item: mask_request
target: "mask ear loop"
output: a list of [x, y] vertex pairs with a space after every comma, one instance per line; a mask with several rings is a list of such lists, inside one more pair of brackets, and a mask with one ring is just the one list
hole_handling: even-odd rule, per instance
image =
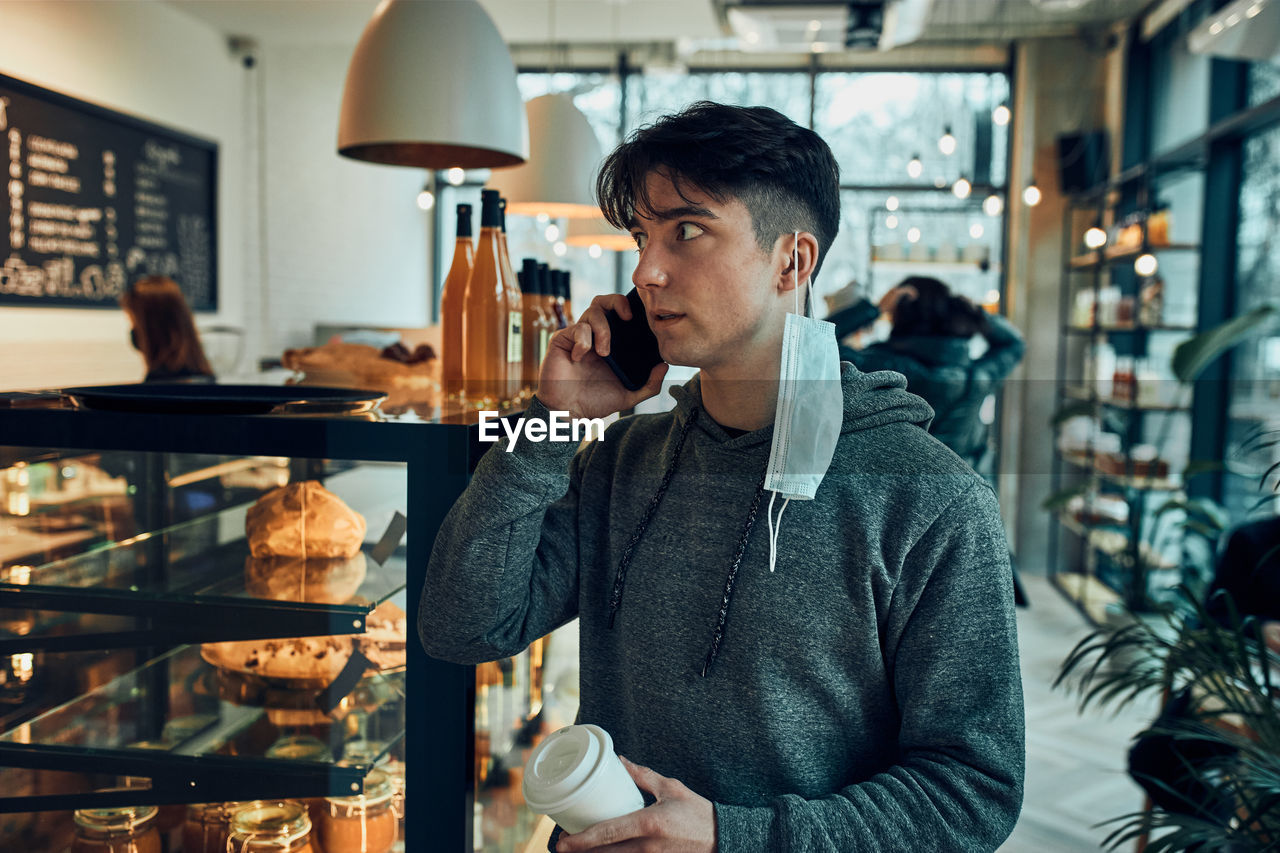
[[795, 314], [801, 315], [801, 311], [798, 292], [798, 230], [793, 232], [793, 294], [795, 301]]
[[[786, 498], [776, 520], [772, 517], [772, 508], [777, 495], [776, 491], [771, 493], [770, 505], [767, 509], [767, 522], [769, 531], [770, 549], [769, 569], [771, 573], [775, 572], [777, 557], [777, 540], [780, 535], [782, 515], [789, 504], [791, 498]], [[796, 314], [802, 316], [800, 307], [799, 296], [798, 269], [798, 229], [793, 234], [793, 293], [795, 301]]]

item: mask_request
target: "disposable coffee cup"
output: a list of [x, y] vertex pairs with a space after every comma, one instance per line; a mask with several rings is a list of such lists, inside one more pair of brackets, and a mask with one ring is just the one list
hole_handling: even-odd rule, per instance
[[522, 789], [525, 800], [532, 811], [549, 816], [569, 834], [577, 833], [599, 822], [634, 812], [644, 807], [643, 796], [614, 750], [611, 736], [597, 725], [583, 724], [565, 727], [550, 735], [533, 750], [525, 767]]

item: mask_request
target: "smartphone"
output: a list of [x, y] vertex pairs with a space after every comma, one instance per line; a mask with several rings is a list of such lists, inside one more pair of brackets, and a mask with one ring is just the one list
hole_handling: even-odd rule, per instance
[[658, 341], [649, 326], [642, 301], [636, 289], [632, 288], [627, 297], [632, 313], [632, 320], [624, 321], [613, 309], [606, 312], [611, 334], [610, 354], [604, 358], [625, 388], [633, 391], [642, 388], [647, 382], [652, 369], [663, 360], [659, 351]]

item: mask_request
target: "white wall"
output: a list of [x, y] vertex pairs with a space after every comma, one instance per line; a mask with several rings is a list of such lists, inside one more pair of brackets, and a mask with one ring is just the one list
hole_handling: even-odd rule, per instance
[[270, 328], [263, 340], [263, 354], [278, 354], [287, 346], [310, 345], [315, 323], [410, 327], [425, 326], [428, 316], [430, 215], [417, 209], [416, 200], [426, 178], [425, 170], [369, 164], [336, 155], [337, 122], [346, 70], [358, 32], [349, 45], [311, 46], [283, 45], [264, 47], [259, 68], [265, 82], [266, 273], [268, 302], [263, 313]]
[[[0, 0], [0, 73], [216, 141], [219, 145], [219, 221], [218, 250], [220, 309], [216, 316], [201, 316], [201, 323], [241, 323], [247, 294], [237, 270], [243, 270], [243, 235], [237, 227], [244, 206], [242, 149], [238, 139], [241, 116], [243, 71], [230, 55], [221, 36], [166, 5], [140, 0], [37, 2], [30, 0]], [[0, 389], [46, 387], [140, 379], [144, 369], [140, 358], [127, 344], [128, 325], [121, 311], [109, 309], [18, 308], [0, 306]]]

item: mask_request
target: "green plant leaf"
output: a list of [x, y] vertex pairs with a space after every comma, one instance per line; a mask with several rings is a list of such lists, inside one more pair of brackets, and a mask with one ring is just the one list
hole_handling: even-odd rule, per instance
[[1272, 305], [1263, 305], [1194, 336], [1178, 345], [1174, 351], [1171, 365], [1174, 374], [1179, 381], [1186, 383], [1192, 382], [1208, 365], [1225, 352], [1241, 343], [1259, 326], [1271, 319], [1278, 309]]
[[1098, 411], [1098, 404], [1093, 401], [1081, 400], [1067, 403], [1054, 412], [1050, 419], [1050, 426], [1056, 428], [1072, 418], [1082, 416], [1094, 417]]
[[1280, 430], [1268, 424], [1261, 424], [1254, 427], [1241, 443], [1237, 453], [1243, 455], [1255, 449], [1259, 449], [1271, 446], [1280, 440]]

